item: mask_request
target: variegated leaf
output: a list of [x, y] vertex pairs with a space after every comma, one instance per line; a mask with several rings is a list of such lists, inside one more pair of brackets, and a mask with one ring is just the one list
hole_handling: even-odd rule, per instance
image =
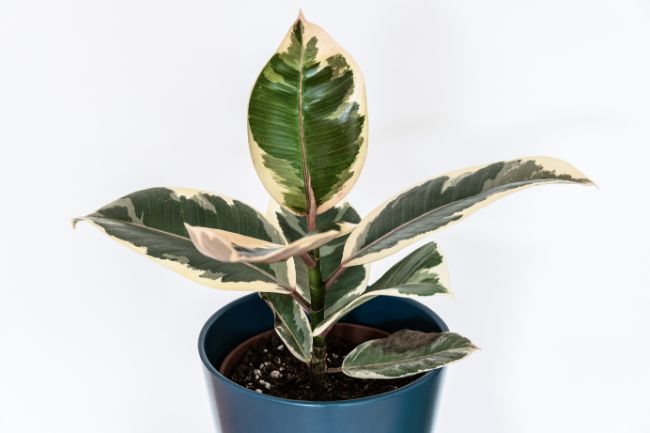
[[293, 355], [303, 362], [307, 363], [311, 360], [313, 347], [313, 340], [309, 318], [305, 312], [290, 296], [277, 293], [260, 293], [260, 295], [267, 303], [274, 313], [275, 321], [275, 331], [282, 340]]
[[[304, 236], [306, 232], [300, 231], [299, 233], [293, 230], [285, 231], [281, 226], [278, 214], [285, 212], [279, 204], [273, 200], [270, 200], [266, 214], [267, 218], [281, 234], [284, 239], [284, 243], [288, 244], [297, 240]], [[309, 303], [311, 302], [310, 295], [308, 269], [304, 261], [297, 259], [299, 260], [294, 260], [296, 277], [296, 289]], [[287, 212], [287, 215], [295, 216]]]
[[298, 256], [323, 245], [335, 238], [349, 233], [354, 226], [343, 224], [335, 226], [323, 232], [315, 232], [309, 233], [287, 245], [275, 243], [227, 231], [205, 227], [197, 227], [186, 224], [186, 228], [195, 247], [206, 256], [225, 262], [270, 263], [288, 260], [292, 257]]
[[193, 245], [183, 223], [219, 228], [270, 241], [281, 241], [281, 236], [265, 217], [243, 203], [226, 197], [194, 190], [170, 188], [152, 188], [133, 193], [112, 202], [86, 217], [75, 219], [87, 221], [102, 229], [110, 237], [163, 265], [195, 281], [211, 287], [232, 290], [287, 293], [285, 287], [293, 277], [289, 275], [289, 269], [286, 263], [256, 266], [243, 263], [227, 263], [214, 260], [203, 255]]
[[[345, 305], [365, 291], [369, 274], [369, 265], [347, 267], [334, 284], [327, 288], [325, 303], [325, 311], [331, 310], [339, 305]], [[288, 240], [298, 239], [305, 235], [307, 225], [306, 218], [294, 215], [284, 210], [276, 204], [269, 206], [270, 219], [275, 220]], [[334, 272], [340, 264], [344, 245], [348, 235], [334, 239], [320, 248], [320, 263], [322, 275], [326, 277]], [[347, 203], [342, 203], [318, 216], [318, 229], [341, 223], [355, 224], [359, 222], [360, 218], [357, 212]], [[306, 266], [297, 260], [296, 267], [298, 285], [306, 288], [308, 293], [308, 280]]]
[[294, 299], [285, 293], [295, 285], [295, 270], [292, 260], [282, 263], [252, 265], [248, 263], [227, 263], [208, 258], [195, 248], [185, 228], [184, 223], [220, 229], [274, 243], [283, 243], [283, 236], [263, 215], [241, 202], [226, 197], [194, 190], [167, 188], [153, 188], [133, 193], [111, 203], [91, 214], [74, 221], [84, 220], [94, 224], [115, 240], [195, 281], [214, 288], [279, 293], [263, 297], [271, 307], [276, 317], [276, 330], [285, 343], [302, 359], [309, 359], [311, 352], [311, 335], [303, 330], [310, 327], [307, 315], [296, 311], [302, 309]]
[[351, 266], [363, 264], [378, 260], [400, 250], [436, 230], [456, 222], [495, 200], [520, 189], [530, 186], [551, 183], [568, 183], [593, 184], [590, 180], [568, 163], [554, 158], [538, 157], [520, 159], [461, 170], [430, 179], [403, 192], [381, 205], [364, 218], [348, 237], [343, 254], [343, 266]]
[[314, 335], [320, 335], [345, 315], [357, 307], [379, 295], [387, 295], [401, 297], [410, 297], [427, 296], [450, 293], [447, 266], [445, 261], [438, 251], [435, 243], [428, 243], [414, 251], [392, 267], [378, 280], [364, 291], [353, 297], [343, 297], [340, 302], [331, 303], [325, 311], [325, 319], [319, 326], [314, 329]]
[[463, 358], [477, 349], [468, 339], [452, 332], [436, 333], [428, 333], [410, 330], [401, 330], [386, 338], [368, 341], [360, 345], [346, 356], [341, 367], [341, 371], [348, 376], [365, 379], [393, 379], [410, 376], [442, 367]]
[[365, 158], [367, 143], [367, 120], [364, 84], [359, 70], [351, 57], [321, 28], [305, 20], [301, 15], [292, 27], [276, 52], [260, 74], [252, 90], [248, 113], [249, 141], [252, 158], [258, 174], [267, 190], [276, 201], [297, 214], [310, 216], [313, 223], [315, 216], [331, 208], [347, 194], [358, 177]]

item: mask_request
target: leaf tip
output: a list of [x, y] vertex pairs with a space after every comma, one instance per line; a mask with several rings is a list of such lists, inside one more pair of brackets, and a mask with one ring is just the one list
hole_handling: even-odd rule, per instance
[[77, 225], [79, 222], [84, 220], [84, 217], [76, 217], [70, 220], [71, 224], [73, 230], [75, 230]]
[[594, 187], [599, 190], [600, 190], [600, 186], [595, 182], [592, 180], [588, 178], [585, 178], [585, 181], [583, 182], [585, 186], [590, 186]]
[[306, 21], [302, 8], [300, 8], [299, 11], [298, 16], [296, 20], [296, 21], [301, 22], [299, 21], [305, 22], [307, 22]]
[[203, 254], [203, 253], [199, 247], [200, 243], [199, 234], [200, 233], [197, 229], [197, 228], [183, 221], [183, 225], [190, 239], [190, 240], [199, 251]]
[[358, 225], [356, 224], [345, 221], [342, 222], [338, 223], [337, 226], [340, 232], [340, 235], [344, 235], [349, 233]]

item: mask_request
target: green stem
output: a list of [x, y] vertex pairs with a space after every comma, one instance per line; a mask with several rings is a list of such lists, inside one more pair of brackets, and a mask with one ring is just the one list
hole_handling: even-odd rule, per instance
[[[320, 266], [320, 251], [317, 249], [309, 253], [314, 261], [314, 265], [309, 268], [309, 279], [311, 303], [311, 310], [310, 319], [312, 330], [324, 320], [325, 292], [325, 288], [323, 284]], [[318, 390], [325, 388], [326, 374], [326, 342], [323, 336], [314, 337], [313, 343], [314, 349], [310, 367], [315, 389]]]

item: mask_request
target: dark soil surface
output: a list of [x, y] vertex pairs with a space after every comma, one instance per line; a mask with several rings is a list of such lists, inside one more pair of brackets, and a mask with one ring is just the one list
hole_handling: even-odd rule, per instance
[[[312, 384], [307, 365], [297, 360], [274, 333], [246, 351], [229, 377], [229, 378], [240, 385], [257, 392], [284, 398], [299, 400], [324, 401], [345, 400], [375, 395], [397, 389], [417, 379], [420, 375], [399, 379], [390, 380], [376, 379], [355, 379], [340, 373], [327, 374], [327, 382], [326, 389], [319, 390]], [[328, 337], [328, 352], [327, 359], [328, 367], [340, 367], [343, 359], [354, 347], [349, 343], [339, 338], [333, 337]]]

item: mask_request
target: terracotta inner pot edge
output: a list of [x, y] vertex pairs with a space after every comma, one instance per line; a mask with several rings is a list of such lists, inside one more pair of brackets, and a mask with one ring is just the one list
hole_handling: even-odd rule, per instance
[[[376, 328], [350, 323], [337, 323], [332, 329], [328, 335], [337, 337], [351, 343], [355, 346], [370, 340], [387, 337], [391, 333]], [[272, 329], [258, 334], [242, 342], [229, 352], [219, 367], [219, 372], [228, 377], [248, 349], [276, 331]]]

